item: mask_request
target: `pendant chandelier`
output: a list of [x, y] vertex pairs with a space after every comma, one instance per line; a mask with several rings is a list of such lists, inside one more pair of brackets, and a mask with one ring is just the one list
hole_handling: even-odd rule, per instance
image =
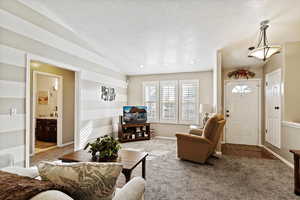
[[269, 26], [268, 23], [270, 22], [267, 20], [260, 22], [260, 30], [259, 39], [256, 47], [249, 47], [248, 50], [249, 50], [248, 57], [252, 57], [265, 61], [273, 55], [279, 53], [281, 48], [279, 45], [269, 45], [268, 42], [267, 38], [266, 31]]

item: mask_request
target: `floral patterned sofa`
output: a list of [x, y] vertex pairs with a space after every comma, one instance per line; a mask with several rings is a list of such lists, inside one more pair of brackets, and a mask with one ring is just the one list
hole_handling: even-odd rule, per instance
[[[117, 188], [115, 195], [112, 200], [144, 200], [145, 182], [146, 181], [142, 178], [140, 177], [136, 177], [131, 180], [125, 185], [121, 188]], [[65, 200], [72, 200], [72, 198], [66, 194], [60, 191], [54, 190], [49, 190], [40, 193], [32, 198], [30, 199], [33, 200], [58, 200], [56, 199]], [[40, 176], [36, 167], [29, 168], [13, 167], [6, 167], [1, 169], [1, 170], [23, 176], [27, 176], [33, 178], [37, 178]]]

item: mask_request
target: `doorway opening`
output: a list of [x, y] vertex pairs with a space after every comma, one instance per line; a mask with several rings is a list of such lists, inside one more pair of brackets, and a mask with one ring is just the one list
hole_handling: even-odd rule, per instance
[[76, 121], [77, 117], [77, 109], [76, 104], [77, 94], [76, 90], [78, 90], [76, 71], [63, 68], [58, 65], [40, 61], [37, 59], [31, 59], [28, 63], [27, 76], [30, 81], [27, 86], [27, 96], [26, 106], [31, 113], [26, 117], [27, 130], [26, 145], [27, 149], [26, 162], [26, 166], [32, 166], [43, 160], [53, 160], [62, 154], [74, 151], [74, 145], [76, 138], [77, 125]]
[[[32, 67], [33, 74], [32, 93], [32, 104], [33, 114], [32, 119], [33, 143], [33, 150], [32, 154], [34, 154], [49, 150], [62, 145], [62, 131], [63, 101], [63, 76], [50, 73], [43, 71], [48, 71], [46, 68], [42, 69], [36, 69]], [[38, 65], [42, 66], [42, 63], [33, 62], [33, 65]], [[70, 114], [72, 115], [73, 111], [71, 109]]]

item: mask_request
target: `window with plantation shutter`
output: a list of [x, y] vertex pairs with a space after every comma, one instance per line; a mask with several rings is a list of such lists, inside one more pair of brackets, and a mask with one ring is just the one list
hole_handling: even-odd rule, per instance
[[155, 81], [143, 82], [143, 101], [145, 106], [147, 106], [147, 117], [149, 122], [171, 123], [188, 124], [199, 124], [199, 80], [171, 80], [169, 81]]
[[179, 123], [186, 124], [198, 124], [199, 118], [199, 111], [198, 107], [199, 101], [199, 81], [197, 80], [182, 80], [180, 81], [179, 82]]
[[160, 81], [160, 122], [171, 123], [177, 123], [178, 119], [178, 81]]
[[143, 85], [143, 93], [144, 105], [147, 106], [147, 118], [149, 122], [158, 122], [159, 120], [159, 83], [158, 81], [155, 81], [151, 82], [144, 82]]

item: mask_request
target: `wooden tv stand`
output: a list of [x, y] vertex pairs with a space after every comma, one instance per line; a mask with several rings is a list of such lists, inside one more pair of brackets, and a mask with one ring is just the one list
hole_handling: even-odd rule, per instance
[[150, 123], [126, 123], [128, 124], [123, 123], [122, 116], [120, 116], [119, 124], [118, 129], [118, 140], [121, 142], [127, 142], [145, 140], [150, 140]]

